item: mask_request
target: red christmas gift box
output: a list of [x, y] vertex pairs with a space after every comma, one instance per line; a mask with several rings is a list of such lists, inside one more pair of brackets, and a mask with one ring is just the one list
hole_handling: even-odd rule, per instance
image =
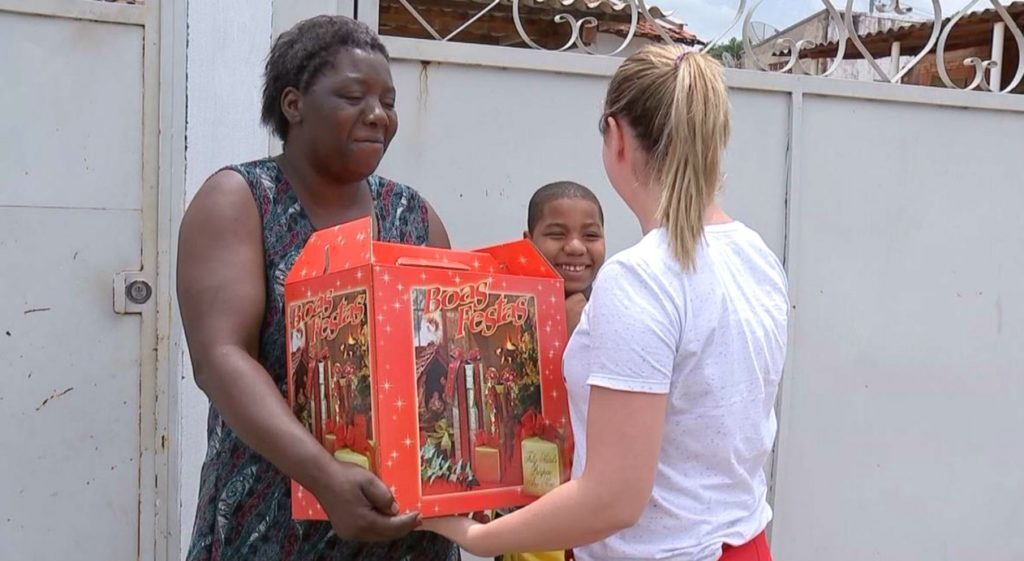
[[[418, 511], [430, 517], [525, 505], [568, 479], [572, 440], [560, 360], [566, 339], [562, 280], [530, 242], [523, 240], [476, 251], [441, 250], [373, 241], [369, 218], [314, 233], [297, 259], [285, 282], [289, 399], [296, 416], [336, 459], [375, 471], [391, 489], [402, 512]], [[312, 494], [292, 482], [294, 519], [326, 519], [325, 514]]]

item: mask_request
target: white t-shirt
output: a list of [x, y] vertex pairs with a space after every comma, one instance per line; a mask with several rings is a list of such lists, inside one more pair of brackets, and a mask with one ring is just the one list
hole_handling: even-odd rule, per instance
[[564, 361], [576, 447], [572, 476], [581, 476], [586, 456], [586, 424], [590, 385], [630, 392], [668, 394], [668, 408], [652, 496], [638, 524], [605, 540], [576, 550], [579, 560], [666, 559], [676, 561], [718, 560], [723, 544], [742, 545], [763, 531], [771, 518], [764, 469], [777, 429], [774, 405], [786, 353], [788, 300], [785, 274], [778, 260], [756, 233], [739, 222], [705, 226], [705, 238], [697, 252], [694, 269], [685, 273], [672, 254], [665, 229], [653, 230], [636, 245], [616, 255], [601, 269], [580, 323], [567, 346]]

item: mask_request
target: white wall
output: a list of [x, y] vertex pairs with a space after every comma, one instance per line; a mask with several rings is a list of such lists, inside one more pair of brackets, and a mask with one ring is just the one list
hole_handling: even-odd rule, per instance
[[[259, 124], [263, 61], [270, 47], [271, 27], [271, 11], [269, 2], [252, 2], [244, 0], [225, 0], [217, 2], [190, 1], [188, 5], [186, 198], [190, 199], [208, 176], [223, 166], [266, 156], [269, 137]], [[187, 369], [180, 375], [180, 486], [182, 555], [187, 552], [193, 526], [200, 470], [206, 447], [206, 421], [208, 401], [195, 385], [191, 371]]]
[[600, 139], [597, 129], [605, 80], [597, 77], [561, 76], [548, 73], [402, 61], [396, 61], [391, 68], [398, 90], [399, 131], [381, 167], [381, 173], [414, 186], [426, 195], [445, 221], [454, 245], [465, 247], [486, 245], [521, 235], [526, 223], [526, 205], [533, 191], [548, 182], [565, 179], [577, 181], [592, 188], [603, 202], [614, 249], [620, 249], [640, 232], [626, 209], [617, 199], [607, 184], [600, 161]]
[[839, 559], [846, 561], [925, 559], [1018, 561], [1024, 558], [1024, 533], [1020, 532], [1024, 487], [1020, 466], [1024, 461], [1024, 346], [1024, 235], [1019, 216], [1024, 203], [1019, 162], [1024, 149], [1024, 112], [1019, 111], [1004, 112], [814, 96], [804, 99], [801, 167], [797, 170], [790, 249], [790, 279], [794, 310], [790, 360], [784, 385], [776, 499], [775, 554], [788, 561]]
[[[595, 191], [605, 207], [609, 253], [621, 250], [639, 239], [637, 222], [608, 184], [601, 161], [601, 140], [597, 128], [608, 78], [602, 77], [397, 60], [391, 66], [398, 90], [399, 132], [382, 165], [381, 173], [416, 187], [428, 197], [445, 222], [455, 246], [474, 247], [516, 237], [525, 229], [527, 203], [534, 190], [548, 182], [565, 179], [581, 182]], [[788, 97], [784, 94], [740, 91], [733, 92], [736, 133], [727, 158], [728, 177], [723, 200], [737, 216], [759, 230], [780, 255], [783, 247], [786, 170], [786, 128], [788, 124]]]

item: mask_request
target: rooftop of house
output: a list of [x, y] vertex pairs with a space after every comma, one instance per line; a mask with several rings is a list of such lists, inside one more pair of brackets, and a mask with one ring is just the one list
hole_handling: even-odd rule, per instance
[[[860, 35], [861, 42], [873, 57], [889, 57], [893, 42], [900, 42], [903, 55], [913, 55], [918, 53], [928, 45], [934, 30], [935, 20], [927, 20]], [[993, 25], [1004, 20], [995, 8], [984, 10], [968, 13], [953, 27], [945, 44], [945, 49], [949, 51], [991, 44]], [[839, 46], [838, 40], [809, 47], [801, 51], [801, 58], [815, 59], [836, 57]], [[1018, 27], [1024, 23], [1024, 1], [1018, 1], [1004, 6], [1007, 12]], [[851, 40], [847, 40], [846, 58], [851, 59], [863, 58], [862, 53], [856, 48]], [[942, 26], [948, 25], [953, 16], [942, 19]]]
[[[409, 4], [416, 13], [411, 12], [400, 0], [380, 0], [380, 32], [385, 35], [430, 39], [447, 38], [455, 31], [452, 41], [486, 44], [520, 46], [524, 44], [513, 19], [513, 0], [410, 0]], [[592, 18], [597, 21], [597, 31], [625, 37], [628, 33], [632, 15], [629, 3], [616, 0], [519, 0], [520, 21], [529, 38], [545, 48], [560, 48], [572, 37], [570, 23], [554, 21], [556, 15], [565, 14], [577, 20]], [[657, 7], [650, 7], [649, 12], [670, 38], [677, 42], [691, 45], [704, 44], [697, 36], [685, 28], [685, 24], [671, 18], [670, 14]], [[662, 37], [652, 23], [640, 13], [635, 37], [658, 40]], [[585, 43], [593, 39], [593, 26], [584, 26], [581, 35]]]
[[[644, 18], [640, 18], [634, 36], [654, 40], [663, 40], [658, 30], [659, 26], [673, 42], [691, 46], [706, 45], [696, 34], [686, 29], [685, 24], [668, 18], [662, 19], [657, 25]], [[627, 37], [631, 24], [625, 23], [610, 22], [605, 24], [599, 24], [598, 30], [623, 37]]]

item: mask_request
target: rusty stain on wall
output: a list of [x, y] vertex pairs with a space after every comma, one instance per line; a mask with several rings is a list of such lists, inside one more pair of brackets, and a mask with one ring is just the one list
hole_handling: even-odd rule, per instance
[[430, 62], [421, 60], [419, 76], [419, 91], [418, 100], [421, 110], [425, 110], [427, 106], [429, 94], [429, 68]]

